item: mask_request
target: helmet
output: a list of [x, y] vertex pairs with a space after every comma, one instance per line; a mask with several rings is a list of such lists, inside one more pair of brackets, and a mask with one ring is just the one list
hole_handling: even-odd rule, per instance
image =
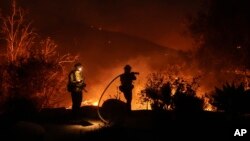
[[131, 66], [129, 65], [125, 65], [124, 70], [131, 70]]
[[76, 68], [78, 67], [82, 67], [82, 64], [81, 63], [77, 63], [73, 66]]

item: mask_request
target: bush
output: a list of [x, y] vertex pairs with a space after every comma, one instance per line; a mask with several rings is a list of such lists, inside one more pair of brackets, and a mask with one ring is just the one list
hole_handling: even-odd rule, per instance
[[203, 111], [204, 103], [203, 99], [201, 99], [197, 97], [194, 95], [188, 94], [187, 92], [183, 92], [177, 91], [173, 97], [173, 101], [174, 107], [173, 109], [178, 112], [198, 112]]
[[[204, 106], [204, 100], [196, 96], [196, 90], [199, 86], [197, 81], [198, 77], [193, 78], [193, 80], [189, 83], [182, 78], [172, 79], [168, 79], [173, 77], [167, 77], [163, 74], [159, 73], [153, 73], [149, 75], [148, 80], [145, 87], [141, 92], [141, 98], [143, 102], [151, 102], [151, 106], [152, 110], [172, 110], [170, 109], [180, 112], [195, 112], [202, 111]], [[173, 93], [171, 92], [176, 91]]]
[[222, 88], [217, 88], [216, 86], [215, 90], [211, 96], [211, 104], [216, 107], [218, 111], [223, 111], [228, 113], [235, 114], [249, 113], [250, 111], [250, 105], [249, 103], [250, 99], [250, 95], [249, 90], [245, 90], [245, 87], [242, 82], [241, 84], [237, 85], [233, 83], [231, 84], [227, 83], [223, 85]]

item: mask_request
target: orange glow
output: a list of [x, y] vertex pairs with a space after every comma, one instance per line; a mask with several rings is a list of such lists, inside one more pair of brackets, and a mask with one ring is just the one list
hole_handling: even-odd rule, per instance
[[[150, 73], [155, 72], [154, 68], [149, 67], [146, 63], [143, 63], [146, 58], [141, 58], [139, 59], [135, 59], [127, 62], [129, 63], [123, 63], [125, 64], [131, 64], [132, 68], [132, 71], [137, 71], [141, 74], [137, 76], [137, 80], [134, 81], [133, 97], [132, 102], [132, 110], [149, 110], [151, 109], [150, 102], [142, 104], [140, 102], [140, 96], [139, 94], [141, 91], [145, 86], [147, 79], [147, 77]], [[103, 70], [102, 72], [104, 77], [102, 78], [101, 79], [100, 83], [93, 83], [88, 89], [88, 93], [84, 94], [85, 100], [82, 105], [97, 105], [99, 99], [102, 92], [105, 88], [108, 83], [115, 77], [120, 74], [123, 73], [123, 64], [120, 64], [110, 70]], [[120, 100], [126, 102], [125, 97], [124, 99], [123, 93], [120, 92], [118, 88], [120, 84], [119, 78], [112, 83], [112, 84], [108, 89], [105, 94], [103, 98], [100, 102], [100, 107], [104, 101], [111, 98], [115, 98]], [[181, 77], [188, 81], [192, 81], [193, 75], [195, 72], [184, 71], [180, 70], [181, 71], [173, 75], [174, 78]], [[201, 98], [203, 97], [207, 90], [203, 87], [199, 87], [196, 92], [197, 92], [197, 96]], [[203, 110], [209, 110], [209, 111], [213, 110], [212, 106], [210, 105], [205, 107], [207, 108]], [[176, 88], [172, 88], [172, 93], [174, 93]], [[208, 101], [205, 101], [205, 105], [209, 105]], [[165, 71], [163, 73], [169, 74]]]
[[[153, 72], [162, 72], [168, 75], [168, 73], [174, 70], [168, 69], [168, 66], [164, 66], [160, 70], [154, 67], [150, 66], [147, 62], [152, 58], [142, 57], [138, 57], [122, 63], [116, 64], [111, 68], [101, 70], [101, 72], [98, 76], [98, 81], [89, 79], [92, 77], [87, 78], [88, 83], [87, 87], [88, 93], [83, 93], [84, 100], [81, 106], [88, 105], [92, 105], [97, 106], [100, 97], [103, 91], [109, 82], [115, 77], [123, 72], [123, 68], [125, 64], [130, 64], [132, 67], [132, 71], [137, 71], [141, 74], [137, 76], [137, 80], [134, 81], [133, 97], [132, 102], [132, 110], [142, 110], [151, 109], [150, 102], [143, 104], [140, 103], [140, 96], [139, 94], [144, 87], [147, 80], [148, 75]], [[213, 87], [220, 84], [214, 80], [217, 75], [216, 73], [212, 74], [202, 74], [203, 72], [194, 67], [190, 67], [190, 69], [184, 66], [183, 68], [180, 64], [177, 68], [178, 72], [171, 73], [171, 76], [174, 78], [180, 77], [189, 82], [190, 83], [195, 75], [196, 76], [201, 73], [201, 81], [199, 82], [200, 86], [196, 90], [197, 96], [204, 99], [205, 94], [209, 94], [209, 92], [215, 88]], [[101, 106], [104, 101], [111, 98], [116, 98], [122, 101], [126, 102], [125, 98], [118, 88], [120, 84], [119, 78], [112, 83], [112, 84], [108, 89], [105, 94], [99, 105]], [[209, 104], [208, 98], [205, 98], [205, 105], [204, 110], [209, 111], [214, 111], [216, 110], [213, 106]], [[172, 89], [172, 94], [175, 93], [175, 88]], [[235, 71], [234, 73], [239, 73], [239, 71]], [[85, 75], [88, 76], [88, 74]]]
[[91, 104], [94, 106], [98, 106], [98, 101], [96, 101]]
[[93, 100], [89, 99], [91, 100], [86, 100], [82, 102], [82, 106], [98, 106], [98, 101], [97, 100]]
[[[125, 64], [130, 64], [132, 67], [132, 71], [137, 71], [141, 74], [137, 76], [137, 80], [134, 81], [133, 97], [132, 102], [132, 110], [145, 109], [146, 109], [147, 105], [142, 105], [138, 102], [139, 98], [139, 94], [140, 92], [143, 88], [144, 87], [147, 76], [151, 71], [151, 68], [145, 62], [145, 58], [137, 58], [132, 60], [116, 65], [111, 69], [102, 70], [101, 74], [99, 78], [99, 81], [92, 82], [92, 81], [88, 84], [87, 88], [88, 92], [83, 94], [84, 98], [87, 102], [84, 102], [83, 105], [90, 101], [93, 103], [95, 101], [99, 101], [99, 99], [103, 91], [110, 81], [118, 75], [124, 72], [123, 68]], [[102, 99], [100, 102], [100, 107], [104, 101], [110, 98], [116, 98], [122, 101], [126, 102], [125, 97], [124, 99], [123, 93], [120, 92], [118, 88], [120, 84], [120, 82], [119, 78], [113, 82], [107, 90]]]
[[215, 111], [215, 109], [212, 105], [207, 103], [208, 104], [206, 108], [203, 110], [208, 111]]

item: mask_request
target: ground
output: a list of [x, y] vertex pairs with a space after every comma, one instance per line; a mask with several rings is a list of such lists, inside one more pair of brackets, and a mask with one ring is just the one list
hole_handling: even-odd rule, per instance
[[136, 139], [145, 140], [152, 139], [157, 140], [162, 138], [167, 140], [169, 138], [200, 138], [211, 138], [215, 139], [219, 137], [228, 138], [234, 137], [235, 129], [239, 129], [244, 128], [248, 129], [250, 135], [250, 119], [248, 115], [245, 115], [237, 118], [233, 118], [223, 113], [209, 112], [203, 112], [198, 114], [190, 113], [182, 113], [166, 112], [142, 110], [138, 111], [132, 111], [131, 113], [119, 118], [115, 123], [105, 124], [98, 118], [96, 110], [98, 108], [91, 106], [82, 107], [82, 112], [80, 115], [72, 117], [70, 109], [59, 108], [55, 109], [45, 109], [35, 116], [27, 118], [18, 118], [1, 116], [1, 138], [6, 138], [6, 140], [26, 140], [57, 141], [100, 140], [117, 140], [121, 139], [132, 140]]

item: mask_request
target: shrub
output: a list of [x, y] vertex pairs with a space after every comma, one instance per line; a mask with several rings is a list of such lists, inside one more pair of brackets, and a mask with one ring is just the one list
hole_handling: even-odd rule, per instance
[[231, 84], [227, 83], [223, 85], [222, 88], [217, 88], [216, 86], [215, 90], [211, 96], [211, 104], [216, 107], [218, 111], [222, 111], [233, 114], [237, 114], [246, 113], [250, 111], [249, 104], [250, 99], [250, 95], [249, 90], [245, 90], [245, 87], [243, 83], [237, 85], [233, 83]]
[[[199, 87], [198, 82], [199, 77], [195, 77], [190, 83], [184, 80], [183, 78], [171, 79], [169, 79], [173, 77], [169, 76], [168, 77], [163, 74], [159, 73], [153, 73], [149, 75], [148, 80], [145, 87], [141, 92], [141, 98], [143, 102], [147, 101], [151, 102], [151, 106], [152, 110], [168, 110], [172, 109], [176, 111], [185, 112], [185, 111], [190, 112], [195, 112], [202, 111], [204, 106], [204, 100], [196, 96], [196, 89]], [[172, 92], [175, 91], [174, 93]]]

